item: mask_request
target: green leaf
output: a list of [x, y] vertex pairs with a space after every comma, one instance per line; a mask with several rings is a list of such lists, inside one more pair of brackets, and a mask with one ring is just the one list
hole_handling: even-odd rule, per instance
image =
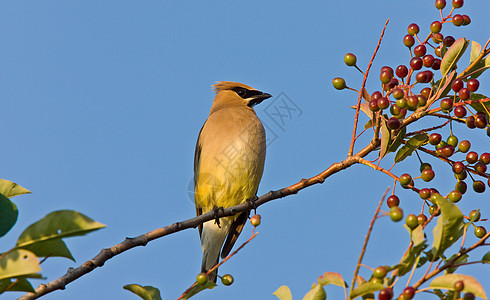
[[9, 198], [19, 195], [32, 193], [30, 191], [15, 183], [5, 179], [0, 179], [0, 193], [4, 195]]
[[[360, 106], [360, 111], [364, 112], [368, 117], [368, 118], [372, 119], [374, 113], [369, 109], [369, 105], [366, 103], [361, 103]], [[356, 107], [358, 106], [354, 105], [350, 107], [356, 110]]]
[[284, 286], [280, 286], [273, 294], [274, 295], [281, 300], [292, 300], [292, 295], [290, 290], [288, 286], [282, 285]]
[[314, 284], [314, 285], [310, 291], [303, 297], [303, 300], [325, 300], [326, 298], [326, 293], [322, 286], [318, 284]]
[[438, 219], [438, 221], [433, 231], [434, 239], [432, 252], [436, 257], [442, 255], [444, 251], [459, 239], [463, 234], [464, 223], [463, 222], [464, 216], [456, 205], [449, 201], [445, 198], [438, 194], [436, 194], [436, 203], [440, 206], [441, 214]]
[[480, 55], [481, 51], [481, 45], [478, 43], [474, 41], [472, 41], [471, 44], [470, 62], [470, 64], [474, 61], [475, 61], [478, 56]]
[[387, 123], [385, 120], [381, 120], [381, 126], [380, 130], [381, 138], [381, 144], [380, 148], [379, 157], [382, 158], [388, 153], [388, 150], [389, 144], [391, 140], [391, 134], [389, 128], [387, 128]]
[[347, 287], [347, 284], [344, 280], [341, 274], [333, 272], [326, 272], [318, 278], [318, 283], [323, 286], [326, 285], [331, 284], [336, 285], [342, 287]]
[[490, 251], [486, 253], [482, 258], [482, 262], [485, 263], [490, 263]]
[[402, 143], [402, 140], [405, 138], [406, 134], [406, 127], [403, 127], [402, 129], [398, 131], [397, 136], [395, 137], [393, 142], [391, 143], [390, 144], [388, 151], [391, 152], [395, 152]]
[[75, 262], [75, 260], [68, 248], [62, 239], [60, 238], [56, 239], [52, 239], [38, 242], [20, 247], [18, 247], [33, 252], [36, 256], [41, 257], [64, 257], [70, 259]]
[[432, 85], [435, 87], [437, 91], [430, 99], [430, 101], [439, 99], [444, 97], [448, 94], [451, 89], [451, 84], [453, 80], [456, 75], [456, 71], [454, 70], [446, 76], [442, 78]]
[[373, 127], [373, 122], [371, 118], [370, 120], [368, 120], [364, 126], [364, 129], [367, 129]]
[[5, 235], [12, 228], [16, 222], [18, 217], [18, 211], [16, 205], [12, 202], [5, 196], [2, 194], [0, 194], [0, 237]]
[[22, 276], [36, 278], [40, 278], [40, 274], [38, 274], [41, 270], [39, 266], [39, 261], [37, 257], [31, 252], [26, 250], [20, 249], [16, 249], [9, 252], [3, 256], [0, 260], [0, 279], [4, 279], [9, 278], [18, 277]]
[[[7, 291], [15, 291], [26, 292], [30, 292], [34, 293], [35, 291], [30, 282], [25, 278], [20, 277], [22, 278], [18, 278], [12, 283], [13, 282], [10, 283], [8, 288]], [[9, 281], [11, 280], [9, 279], [4, 279]]]
[[[487, 113], [487, 111], [490, 111], [490, 101], [485, 101], [487, 102], [473, 103], [470, 104], [472, 108], [479, 112], [483, 112], [487, 115], [487, 119], [489, 117]], [[472, 93], [470, 100], [478, 100], [487, 99], [488, 97], [484, 95], [476, 93]]]
[[[447, 260], [450, 260], [457, 256], [460, 256], [453, 262], [456, 264], [461, 264], [466, 263], [469, 256], [470, 255], [465, 254], [461, 256], [458, 255], [460, 254], [454, 254]], [[451, 267], [453, 268], [448, 268], [445, 270], [445, 274], [447, 274], [454, 273], [457, 269], [457, 267]]]
[[125, 289], [132, 292], [137, 295], [146, 300], [160, 300], [162, 299], [160, 293], [160, 292], [157, 288], [150, 286], [143, 286], [136, 284], [129, 284], [122, 287]]
[[477, 280], [473, 277], [468, 275], [458, 274], [448, 274], [436, 278], [430, 283], [429, 287], [436, 289], [443, 289], [454, 290], [454, 283], [461, 280], [464, 282], [464, 286], [463, 293], [472, 293], [476, 296], [482, 298], [486, 300], [487, 297], [483, 288]]
[[[478, 78], [484, 71], [490, 67], [490, 56], [486, 56], [475, 65], [469, 72], [471, 73], [478, 70], [481, 70], [471, 75], [472, 78]], [[481, 52], [481, 46], [478, 42], [472, 41], [470, 60], [470, 64], [474, 62], [477, 59]]]
[[453, 43], [453, 44], [444, 55], [442, 60], [440, 69], [443, 76], [447, 75], [456, 65], [456, 64], [464, 53], [469, 43], [465, 38], [460, 38]]
[[354, 299], [360, 296], [384, 289], [384, 288], [383, 284], [379, 283], [374, 283], [369, 281], [361, 284], [356, 288], [354, 290], [351, 294], [349, 299]]
[[196, 284], [198, 285], [193, 286], [182, 299], [185, 300], [190, 298], [196, 294], [204, 290], [208, 289], [212, 289], [217, 286], [216, 285], [214, 282], [210, 281], [203, 285]]
[[411, 156], [416, 149], [428, 143], [429, 137], [430, 136], [426, 133], [420, 133], [416, 135], [407, 140], [404, 146], [402, 146], [395, 156], [395, 163], [401, 162], [402, 161], [409, 156]]
[[88, 217], [78, 212], [70, 210], [61, 210], [50, 213], [40, 220], [27, 227], [18, 239], [16, 247], [21, 248], [37, 243], [49, 240], [84, 235], [88, 233], [105, 227], [105, 225], [95, 221]]

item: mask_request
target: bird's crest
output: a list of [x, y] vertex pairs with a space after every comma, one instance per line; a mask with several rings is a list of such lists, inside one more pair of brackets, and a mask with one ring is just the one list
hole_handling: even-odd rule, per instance
[[245, 88], [249, 90], [255, 90], [255, 89], [251, 87], [241, 83], [236, 82], [224, 81], [219, 81], [215, 83], [217, 84], [212, 85], [214, 91], [217, 93], [220, 91], [226, 90], [230, 90], [236, 87], [240, 87]]

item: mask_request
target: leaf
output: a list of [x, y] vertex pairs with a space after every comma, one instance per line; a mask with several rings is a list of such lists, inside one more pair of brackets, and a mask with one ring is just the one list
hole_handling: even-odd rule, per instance
[[371, 96], [370, 95], [365, 88], [362, 88], [362, 97], [368, 104], [371, 100]]
[[442, 214], [439, 216], [437, 224], [434, 229], [433, 232], [434, 239], [432, 252], [436, 257], [442, 255], [444, 251], [459, 239], [463, 234], [463, 230], [464, 226], [463, 221], [463, 215], [457, 206], [445, 198], [438, 194], [435, 194], [436, 202], [439, 206]]
[[373, 122], [371, 118], [370, 121], [369, 119], [365, 125], [364, 124], [364, 129], [367, 129], [373, 127]]
[[32, 193], [30, 191], [15, 183], [5, 179], [0, 179], [0, 193], [4, 195], [8, 198], [10, 198], [19, 195]]
[[383, 284], [370, 282], [369, 281], [361, 284], [356, 288], [354, 290], [351, 294], [349, 299], [354, 299], [357, 297], [377, 291], [384, 289], [384, 288]]
[[410, 236], [413, 244], [404, 255], [401, 260], [400, 264], [396, 265], [397, 266], [393, 267], [398, 269], [398, 276], [402, 276], [407, 273], [412, 269], [414, 265], [418, 265], [421, 258], [422, 251], [428, 247], [425, 238], [422, 226], [418, 226], [412, 231], [406, 224], [402, 226], [410, 233]]
[[416, 135], [407, 140], [404, 146], [402, 146], [395, 156], [395, 163], [401, 162], [402, 161], [409, 156], [411, 156], [416, 149], [423, 145], [427, 144], [429, 139], [429, 135], [426, 133], [420, 133]]
[[64, 257], [70, 259], [75, 262], [75, 260], [68, 248], [62, 239], [58, 238], [59, 239], [52, 239], [38, 242], [20, 247], [18, 247], [33, 252], [36, 256], [41, 257]]
[[123, 288], [134, 293], [135, 294], [146, 300], [162, 300], [159, 289], [156, 288], [151, 286], [143, 286], [136, 284], [130, 284], [123, 286]]
[[88, 233], [105, 227], [105, 225], [95, 221], [88, 217], [76, 211], [68, 210], [61, 210], [50, 213], [40, 220], [27, 227], [18, 239], [16, 247], [21, 248], [37, 243], [49, 240], [84, 235]]
[[[368, 104], [366, 103], [361, 103], [360, 106], [360, 111], [364, 112], [371, 120], [373, 116], [373, 113], [369, 108]], [[356, 107], [358, 106], [354, 105], [350, 107], [356, 110]]]
[[490, 263], [490, 251], [486, 253], [482, 258], [482, 262], [485, 263]]
[[323, 286], [326, 285], [331, 284], [336, 285], [342, 287], [347, 287], [347, 284], [344, 280], [341, 274], [333, 272], [326, 272], [318, 278], [318, 283]]
[[[35, 291], [30, 282], [25, 278], [21, 278], [23, 277], [19, 278], [16, 278], [16, 279], [11, 286], [10, 283], [7, 291], [15, 291], [26, 292], [30, 292], [34, 293]], [[9, 281], [11, 280], [9, 279], [4, 279]]]
[[402, 140], [405, 138], [406, 134], [406, 127], [404, 127], [400, 130], [399, 130], [397, 135], [392, 143], [390, 144], [388, 152], [395, 152], [402, 143]]
[[456, 64], [464, 53], [469, 43], [465, 38], [458, 38], [448, 50], [443, 57], [440, 68], [442, 76], [443, 75], [444, 76], [450, 72], [456, 65]]
[[190, 298], [196, 294], [204, 290], [208, 289], [212, 289], [217, 286], [214, 282], [210, 281], [209, 280], [206, 284], [202, 285], [196, 285], [190, 289], [187, 293], [182, 299], [185, 300]]
[[[459, 264], [466, 263], [469, 256], [470, 255], [465, 254], [457, 258], [454, 262], [455, 264]], [[457, 267], [451, 267], [453, 268], [448, 268], [445, 270], [445, 274], [447, 274], [454, 273], [457, 269]], [[450, 260], [459, 255], [460, 254], [454, 254], [447, 260]]]
[[5, 235], [15, 224], [17, 220], [18, 216], [18, 210], [15, 204], [8, 199], [7, 197], [0, 193], [0, 237]]
[[456, 75], [456, 71], [454, 70], [446, 76], [437, 81], [432, 87], [436, 87], [437, 91], [433, 96], [429, 99], [430, 101], [439, 99], [444, 97], [448, 94], [451, 89], [451, 84], [453, 80], [453, 79]]
[[292, 300], [292, 295], [290, 290], [288, 286], [282, 285], [284, 286], [280, 286], [273, 294], [274, 295], [281, 300]]
[[470, 64], [474, 61], [475, 61], [478, 56], [480, 55], [481, 51], [481, 45], [478, 43], [474, 41], [472, 41], [471, 44], [470, 60]]
[[326, 298], [326, 293], [324, 289], [321, 285], [317, 284], [315, 284], [312, 288], [303, 298], [303, 300], [325, 300]]
[[431, 282], [429, 286], [436, 289], [443, 289], [454, 290], [454, 283], [461, 280], [464, 282], [464, 286], [463, 293], [472, 293], [476, 296], [484, 299], [488, 299], [483, 288], [477, 280], [473, 277], [468, 275], [458, 274], [448, 274], [436, 278]]
[[[472, 103], [470, 104], [472, 108], [479, 112], [483, 112], [487, 115], [487, 119], [489, 117], [487, 113], [487, 111], [490, 111], [490, 101], [485, 101], [487, 102]], [[478, 100], [487, 99], [488, 97], [484, 95], [476, 93], [472, 93], [470, 100]]]
[[39, 278], [40, 276], [39, 272], [41, 271], [38, 258], [31, 252], [26, 250], [20, 249], [16, 249], [9, 252], [3, 256], [0, 260], [0, 279], [10, 278], [22, 276], [35, 278]]
[[380, 125], [381, 125], [380, 131], [381, 137], [381, 144], [380, 148], [379, 157], [382, 158], [388, 153], [388, 149], [389, 143], [391, 139], [390, 131], [387, 127], [387, 122], [384, 120], [382, 120]]

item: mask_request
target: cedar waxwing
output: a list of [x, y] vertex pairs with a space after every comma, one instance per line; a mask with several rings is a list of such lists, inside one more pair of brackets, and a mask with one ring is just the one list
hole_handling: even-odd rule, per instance
[[[272, 96], [240, 83], [221, 81], [212, 86], [216, 93], [209, 116], [200, 131], [195, 149], [194, 170], [194, 187], [196, 212], [198, 216], [214, 209], [230, 207], [239, 204], [256, 195], [263, 171], [266, 152], [266, 139], [263, 125], [256, 115], [253, 106]], [[222, 259], [228, 255], [242, 230], [249, 215], [249, 210], [236, 215], [206, 222], [198, 227], [199, 231], [203, 254], [201, 272], [206, 272], [218, 263], [220, 252]], [[209, 279], [216, 282], [217, 270], [209, 274]]]

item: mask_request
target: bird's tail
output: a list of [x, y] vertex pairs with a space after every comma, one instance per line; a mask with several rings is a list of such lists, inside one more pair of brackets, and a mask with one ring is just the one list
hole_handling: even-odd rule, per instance
[[[203, 226], [201, 238], [201, 242], [203, 254], [201, 272], [206, 272], [216, 265], [218, 263], [221, 250], [222, 246], [227, 235], [232, 221], [227, 218], [221, 218], [218, 226], [215, 220], [211, 220], [203, 224]], [[216, 282], [217, 276], [217, 269], [208, 275], [209, 280]]]

